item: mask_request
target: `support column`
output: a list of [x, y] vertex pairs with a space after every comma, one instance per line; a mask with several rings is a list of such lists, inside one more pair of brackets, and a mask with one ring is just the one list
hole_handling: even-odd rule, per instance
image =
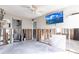
[[33, 39], [33, 20], [32, 22], [32, 41]]
[[11, 35], [10, 42], [11, 43], [13, 43], [14, 39], [13, 38], [13, 29], [10, 29], [10, 35], [11, 33], [10, 37]]
[[3, 43], [4, 45], [8, 44], [8, 40], [7, 36], [6, 29], [3, 29]]

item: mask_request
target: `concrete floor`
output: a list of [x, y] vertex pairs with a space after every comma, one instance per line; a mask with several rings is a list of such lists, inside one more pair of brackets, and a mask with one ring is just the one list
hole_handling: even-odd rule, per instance
[[27, 54], [32, 53], [48, 53], [59, 52], [64, 51], [55, 47], [50, 46], [43, 43], [37, 42], [38, 41], [26, 40], [28, 41], [21, 42], [17, 42], [15, 43], [2, 46], [0, 46], [0, 54], [25, 54], [29, 53]]

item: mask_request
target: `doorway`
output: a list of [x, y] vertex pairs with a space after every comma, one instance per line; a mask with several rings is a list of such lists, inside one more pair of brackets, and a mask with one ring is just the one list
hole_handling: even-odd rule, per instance
[[12, 19], [12, 23], [13, 33], [13, 38], [14, 42], [22, 41], [22, 20]]
[[36, 39], [36, 29], [33, 29], [33, 39]]
[[37, 26], [37, 22], [34, 21], [33, 24], [33, 40], [36, 40], [36, 34], [37, 36], [36, 32]]
[[74, 36], [73, 40], [78, 40], [79, 42], [79, 29], [74, 29]]

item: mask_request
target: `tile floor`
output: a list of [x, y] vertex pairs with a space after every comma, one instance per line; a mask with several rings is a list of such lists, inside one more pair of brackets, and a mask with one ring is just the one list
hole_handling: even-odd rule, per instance
[[1, 46], [0, 47], [0, 54], [26, 54], [39, 53], [48, 53], [59, 52], [63, 51], [63, 50], [50, 46], [43, 43], [41, 43], [36, 41], [30, 40], [26, 40], [28, 41], [21, 42], [17, 42], [12, 44]]
[[79, 41], [75, 40], [72, 40], [68, 41], [67, 39], [66, 45], [67, 49], [71, 51], [79, 53]]

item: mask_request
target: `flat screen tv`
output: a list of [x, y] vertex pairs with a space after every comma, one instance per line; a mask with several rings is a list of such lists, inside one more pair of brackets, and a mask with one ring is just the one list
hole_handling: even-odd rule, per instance
[[51, 14], [50, 14], [46, 16], [45, 15], [46, 24], [51, 24], [62, 23], [63, 21], [63, 12], [56, 12]]

